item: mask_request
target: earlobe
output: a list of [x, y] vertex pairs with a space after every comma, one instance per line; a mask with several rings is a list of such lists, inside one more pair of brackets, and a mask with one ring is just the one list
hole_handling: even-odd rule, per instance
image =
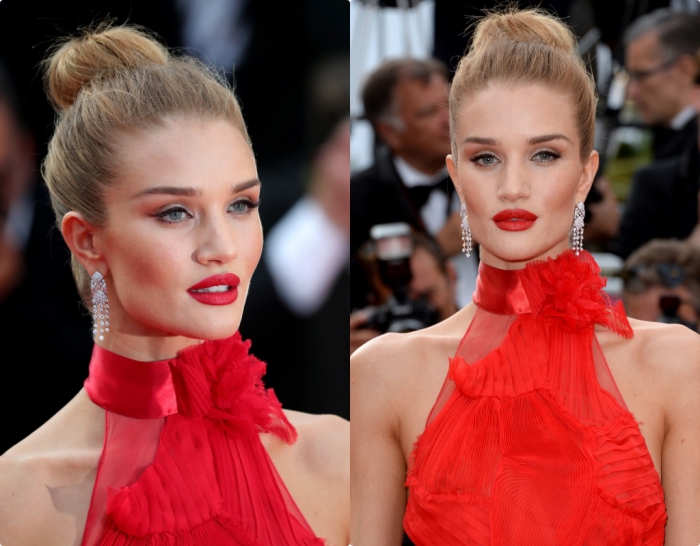
[[63, 219], [61, 225], [61, 230], [65, 241], [71, 252], [82, 266], [87, 270], [90, 275], [99, 270], [105, 276], [107, 272], [107, 268], [102, 255], [96, 246], [95, 236], [96, 230], [85, 219], [79, 212], [71, 211], [66, 214]]

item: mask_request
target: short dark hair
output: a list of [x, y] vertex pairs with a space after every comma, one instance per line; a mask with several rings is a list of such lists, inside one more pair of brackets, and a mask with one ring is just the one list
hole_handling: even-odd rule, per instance
[[624, 42], [625, 46], [650, 32], [657, 32], [659, 44], [665, 55], [670, 59], [686, 54], [694, 57], [700, 46], [700, 17], [694, 15], [684, 11], [672, 10], [668, 8], [660, 8], [635, 20], [626, 30], [624, 36]]
[[389, 60], [384, 62], [368, 76], [362, 90], [362, 97], [364, 108], [364, 118], [370, 121], [373, 126], [383, 117], [388, 115], [393, 105], [394, 99], [394, 92], [398, 83], [404, 80], [419, 80], [427, 85], [434, 74], [447, 78], [448, 74], [448, 68], [443, 62], [437, 59], [424, 59], [400, 58]]

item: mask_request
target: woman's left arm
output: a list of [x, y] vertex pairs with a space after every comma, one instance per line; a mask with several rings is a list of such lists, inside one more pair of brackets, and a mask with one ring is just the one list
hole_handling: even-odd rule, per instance
[[667, 353], [666, 366], [669, 381], [665, 384], [665, 402], [666, 432], [663, 444], [661, 461], [662, 481], [668, 515], [665, 546], [697, 546], [700, 542], [700, 336], [687, 330], [679, 330], [675, 327], [672, 343], [665, 343]]

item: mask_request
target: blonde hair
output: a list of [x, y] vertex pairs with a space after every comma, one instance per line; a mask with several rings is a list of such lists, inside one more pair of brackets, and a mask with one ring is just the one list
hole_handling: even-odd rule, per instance
[[[106, 212], [103, 196], [104, 189], [119, 176], [119, 139], [131, 133], [163, 127], [168, 118], [178, 115], [205, 121], [222, 120], [230, 122], [250, 143], [239, 105], [232, 91], [224, 79], [196, 59], [174, 55], [145, 31], [136, 27], [103, 25], [57, 44], [44, 62], [44, 81], [47, 94], [58, 115], [54, 134], [48, 146], [48, 153], [42, 165], [42, 174], [47, 184], [59, 229], [63, 218], [70, 211], [77, 211], [92, 225], [99, 229], [106, 224]], [[71, 262], [73, 273], [80, 294], [85, 303], [90, 301], [90, 277], [73, 255]]]
[[503, 11], [488, 13], [476, 26], [469, 52], [460, 60], [452, 84], [449, 102], [453, 157], [457, 157], [456, 135], [458, 114], [462, 103], [469, 95], [484, 89], [493, 82], [533, 84], [541, 84], [561, 90], [570, 95], [575, 111], [576, 121], [581, 141], [580, 151], [582, 159], [586, 159], [593, 148], [597, 99], [594, 83], [579, 54], [575, 37], [569, 28], [556, 18], [539, 9], [518, 10], [513, 8], [507, 8]]

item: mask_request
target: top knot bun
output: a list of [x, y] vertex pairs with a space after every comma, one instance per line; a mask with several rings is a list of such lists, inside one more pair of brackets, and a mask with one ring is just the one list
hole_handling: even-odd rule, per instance
[[81, 90], [91, 81], [122, 69], [134, 69], [149, 64], [166, 65], [169, 59], [168, 50], [145, 32], [134, 27], [103, 25], [95, 29], [85, 31], [82, 35], [70, 38], [51, 53], [45, 62], [45, 82], [47, 94], [56, 110], [60, 112], [72, 106]]
[[534, 9], [528, 9], [519, 11], [515, 9], [509, 9], [505, 11], [490, 13], [478, 22], [472, 41], [472, 50], [480, 50], [491, 47], [497, 43], [511, 42], [541, 44], [563, 52], [570, 55], [578, 52], [576, 38], [568, 27], [542, 10]]

